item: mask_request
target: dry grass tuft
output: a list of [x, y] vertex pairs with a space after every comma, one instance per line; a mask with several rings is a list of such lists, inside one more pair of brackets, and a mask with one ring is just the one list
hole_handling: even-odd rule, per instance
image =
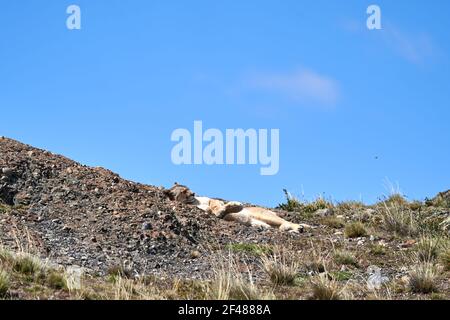
[[337, 264], [342, 265], [358, 266], [358, 263], [355, 256], [351, 253], [347, 251], [336, 250], [334, 254], [334, 260]]
[[262, 267], [263, 269], [269, 277], [272, 283], [276, 285], [285, 285], [290, 286], [294, 285], [297, 277], [299, 273], [300, 264], [297, 259], [293, 258], [288, 258], [286, 253], [282, 252], [278, 252], [271, 255], [266, 255], [262, 256], [261, 261]]
[[0, 298], [4, 298], [7, 294], [10, 286], [10, 280], [8, 275], [5, 270], [0, 269]]
[[68, 289], [67, 283], [64, 274], [60, 273], [56, 271], [49, 271], [46, 277], [46, 282], [49, 287], [53, 289], [60, 290], [64, 290]]
[[359, 201], [347, 201], [343, 202], [339, 202], [336, 207], [337, 211], [339, 211], [345, 213], [351, 211], [361, 210], [361, 209], [365, 208], [365, 204]]
[[5, 264], [11, 264], [14, 259], [14, 257], [11, 253], [11, 252], [2, 247], [0, 247], [0, 263]]
[[425, 294], [437, 291], [436, 281], [439, 274], [439, 270], [437, 266], [432, 263], [428, 262], [421, 262], [414, 266], [414, 267], [410, 273], [409, 286], [410, 290], [415, 293], [423, 293]]
[[375, 244], [370, 247], [369, 253], [376, 256], [381, 256], [386, 255], [387, 252], [386, 247], [379, 244]]
[[450, 271], [450, 245], [447, 243], [446, 243], [443, 248], [439, 256], [439, 259], [442, 264], [445, 271]]
[[214, 277], [213, 279], [207, 288], [207, 298], [211, 300], [262, 300], [273, 299], [274, 297], [273, 293], [258, 287], [255, 283], [252, 275], [247, 266], [248, 271], [246, 274], [241, 272], [238, 267], [239, 261], [230, 253], [225, 257], [221, 257], [214, 267]]
[[419, 228], [417, 218], [412, 210], [408, 207], [398, 203], [398, 201], [392, 201], [390, 202], [386, 201], [379, 205], [378, 210], [381, 216], [384, 227], [387, 231], [392, 232], [399, 236], [414, 236], [418, 234]]
[[327, 274], [323, 273], [312, 278], [311, 281], [311, 299], [316, 300], [340, 300], [342, 297], [342, 292], [337, 281], [333, 280], [330, 280]]
[[43, 265], [42, 262], [33, 256], [29, 254], [25, 253], [21, 253], [14, 257], [13, 270], [20, 273], [27, 275], [34, 275], [41, 271], [43, 269]]
[[324, 217], [320, 219], [320, 223], [324, 225], [328, 226], [335, 229], [340, 229], [344, 227], [345, 226], [345, 222], [340, 218], [332, 216], [328, 216], [330, 217]]
[[416, 249], [416, 253], [418, 261], [423, 262], [433, 262], [438, 258], [440, 250], [442, 244], [442, 240], [438, 238], [426, 236], [422, 236], [417, 244]]
[[360, 222], [354, 222], [347, 224], [345, 228], [344, 233], [347, 238], [354, 238], [363, 237], [367, 235], [368, 233], [366, 228], [364, 224]]

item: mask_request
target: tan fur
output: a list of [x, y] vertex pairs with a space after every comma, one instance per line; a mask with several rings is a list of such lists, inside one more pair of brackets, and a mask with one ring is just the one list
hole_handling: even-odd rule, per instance
[[264, 208], [258, 207], [244, 207], [240, 202], [225, 202], [221, 200], [208, 198], [209, 197], [196, 197], [194, 193], [185, 186], [176, 184], [170, 189], [166, 193], [171, 200], [172, 200], [195, 205], [202, 210], [210, 214], [213, 214], [218, 217], [227, 221], [237, 222], [244, 225], [256, 227], [268, 228], [273, 227], [278, 228], [283, 231], [298, 232], [303, 228], [310, 226], [291, 223], [280, 217], [274, 212]]

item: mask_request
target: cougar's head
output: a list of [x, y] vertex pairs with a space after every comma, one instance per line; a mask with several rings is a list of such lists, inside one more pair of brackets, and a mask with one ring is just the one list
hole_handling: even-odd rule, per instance
[[170, 200], [179, 202], [187, 204], [196, 204], [197, 201], [195, 197], [195, 193], [191, 191], [188, 187], [175, 183], [175, 185], [164, 193], [168, 196]]

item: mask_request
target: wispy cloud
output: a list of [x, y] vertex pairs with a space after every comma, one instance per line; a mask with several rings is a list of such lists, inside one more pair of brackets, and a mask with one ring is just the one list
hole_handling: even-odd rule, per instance
[[384, 28], [383, 33], [384, 41], [400, 56], [410, 62], [416, 64], [421, 64], [433, 58], [437, 52], [437, 48], [430, 35], [424, 32], [416, 33], [407, 33], [392, 25], [388, 25]]
[[376, 38], [371, 38], [370, 41], [377, 40], [384, 48], [389, 50], [403, 59], [413, 64], [420, 65], [431, 61], [439, 55], [440, 51], [437, 45], [430, 34], [424, 31], [406, 31], [396, 25], [389, 22], [383, 21], [382, 30], [368, 30], [364, 22], [366, 22], [348, 19], [342, 21], [340, 24], [341, 28], [352, 33], [364, 36], [373, 36]]
[[338, 101], [340, 95], [339, 88], [337, 81], [328, 76], [320, 74], [314, 71], [305, 69], [301, 69], [294, 72], [286, 73], [255, 74], [250, 77], [248, 83], [253, 89], [264, 90], [270, 93], [278, 94], [297, 102], [308, 103], [316, 103], [328, 106], [334, 106]]

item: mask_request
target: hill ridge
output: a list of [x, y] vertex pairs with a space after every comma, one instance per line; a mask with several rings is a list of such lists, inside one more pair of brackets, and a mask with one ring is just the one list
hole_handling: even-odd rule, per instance
[[[222, 221], [210, 216], [206, 215], [195, 207], [173, 202], [167, 199], [163, 188], [146, 185], [123, 179], [117, 174], [103, 168], [86, 166], [62, 156], [3, 137], [0, 141], [0, 203], [9, 206], [8, 213], [1, 216], [0, 227], [2, 242], [9, 247], [30, 246], [26, 242], [30, 239], [41, 255], [47, 256], [64, 265], [76, 264], [98, 272], [103, 272], [113, 264], [126, 263], [137, 273], [163, 269], [172, 272], [188, 272], [193, 269], [204, 270], [207, 264], [206, 259], [199, 262], [190, 258], [191, 252], [214, 241], [225, 242], [242, 239], [265, 238], [254, 230]], [[271, 237], [278, 236], [268, 231]], [[197, 263], [197, 267], [191, 266]]]

